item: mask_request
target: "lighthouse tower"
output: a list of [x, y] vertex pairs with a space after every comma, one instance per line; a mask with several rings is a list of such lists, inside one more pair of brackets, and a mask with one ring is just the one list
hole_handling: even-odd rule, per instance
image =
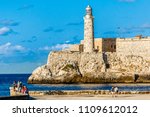
[[84, 52], [93, 52], [94, 50], [94, 24], [93, 26], [94, 21], [93, 23], [94, 18], [92, 14], [92, 8], [88, 5], [86, 9], [86, 14], [84, 18]]

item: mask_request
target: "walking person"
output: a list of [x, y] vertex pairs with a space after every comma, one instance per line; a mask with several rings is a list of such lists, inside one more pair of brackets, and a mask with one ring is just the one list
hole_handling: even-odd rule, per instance
[[114, 88], [116, 87], [112, 87], [111, 90], [112, 97], [114, 97]]
[[115, 87], [112, 87], [111, 91], [112, 97], [117, 97], [118, 91], [119, 93], [119, 89], [116, 85]]
[[115, 87], [114, 90], [115, 95], [114, 95], [116, 98], [119, 91], [118, 87]]

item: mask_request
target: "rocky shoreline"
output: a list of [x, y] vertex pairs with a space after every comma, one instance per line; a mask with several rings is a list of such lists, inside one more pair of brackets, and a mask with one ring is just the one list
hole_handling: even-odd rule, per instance
[[42, 66], [42, 67], [37, 68], [28, 79], [28, 83], [33, 84], [71, 84], [98, 83], [146, 83], [150, 83], [150, 62], [145, 58], [141, 56], [132, 55], [128, 55], [112, 53], [86, 53], [74, 52], [61, 51], [57, 52], [52, 52], [49, 54], [47, 64]]

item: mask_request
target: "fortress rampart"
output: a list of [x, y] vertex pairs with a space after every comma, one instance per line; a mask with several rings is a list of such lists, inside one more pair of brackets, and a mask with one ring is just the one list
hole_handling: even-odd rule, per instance
[[[101, 52], [113, 52], [113, 53], [115, 52], [119, 54], [134, 55], [139, 55], [145, 58], [150, 58], [150, 37], [146, 37], [142, 38], [96, 38], [94, 42], [95, 44], [95, 51], [103, 53]], [[83, 52], [83, 49], [80, 48], [83, 48], [84, 44], [84, 39], [83, 41], [82, 39], [81, 44], [77, 45], [78, 44], [74, 45], [76, 46], [72, 45], [72, 49], [69, 50], [71, 51], [76, 51]]]
[[116, 52], [118, 53], [122, 53], [128, 55], [137, 55], [141, 56], [145, 58], [150, 58], [150, 38], [148, 37], [149, 38], [134, 39], [135, 38], [131, 39], [117, 39], [116, 42]]

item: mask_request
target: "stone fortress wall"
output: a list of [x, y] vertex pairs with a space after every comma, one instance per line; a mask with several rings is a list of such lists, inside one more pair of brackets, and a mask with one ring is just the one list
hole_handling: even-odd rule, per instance
[[134, 38], [118, 39], [116, 41], [116, 52], [119, 53], [123, 53], [127, 55], [137, 55], [145, 57], [149, 57], [150, 55], [150, 37], [145, 37], [143, 38]]
[[150, 37], [143, 37], [140, 35], [133, 38], [100, 38], [94, 39], [94, 35], [93, 24], [94, 23], [92, 13], [92, 9], [89, 5], [86, 9], [86, 15], [84, 19], [85, 26], [84, 29], [84, 40], [81, 40], [81, 44], [72, 45], [69, 49], [61, 51], [55, 52], [51, 52], [48, 57], [47, 64], [40, 67], [35, 70], [29, 78], [28, 82], [31, 83], [88, 83], [135, 83], [133, 82], [142, 83], [150, 83]]
[[[150, 37], [136, 37], [132, 38], [95, 38], [94, 44], [95, 46], [95, 51], [103, 53], [101, 52], [113, 52], [113, 53], [115, 52], [119, 54], [134, 55], [138, 55], [149, 59], [150, 57]], [[81, 44], [72, 45], [70, 49], [69, 50], [71, 51], [75, 51], [84, 52], [83, 45], [84, 47], [84, 39], [83, 41], [82, 39]]]

